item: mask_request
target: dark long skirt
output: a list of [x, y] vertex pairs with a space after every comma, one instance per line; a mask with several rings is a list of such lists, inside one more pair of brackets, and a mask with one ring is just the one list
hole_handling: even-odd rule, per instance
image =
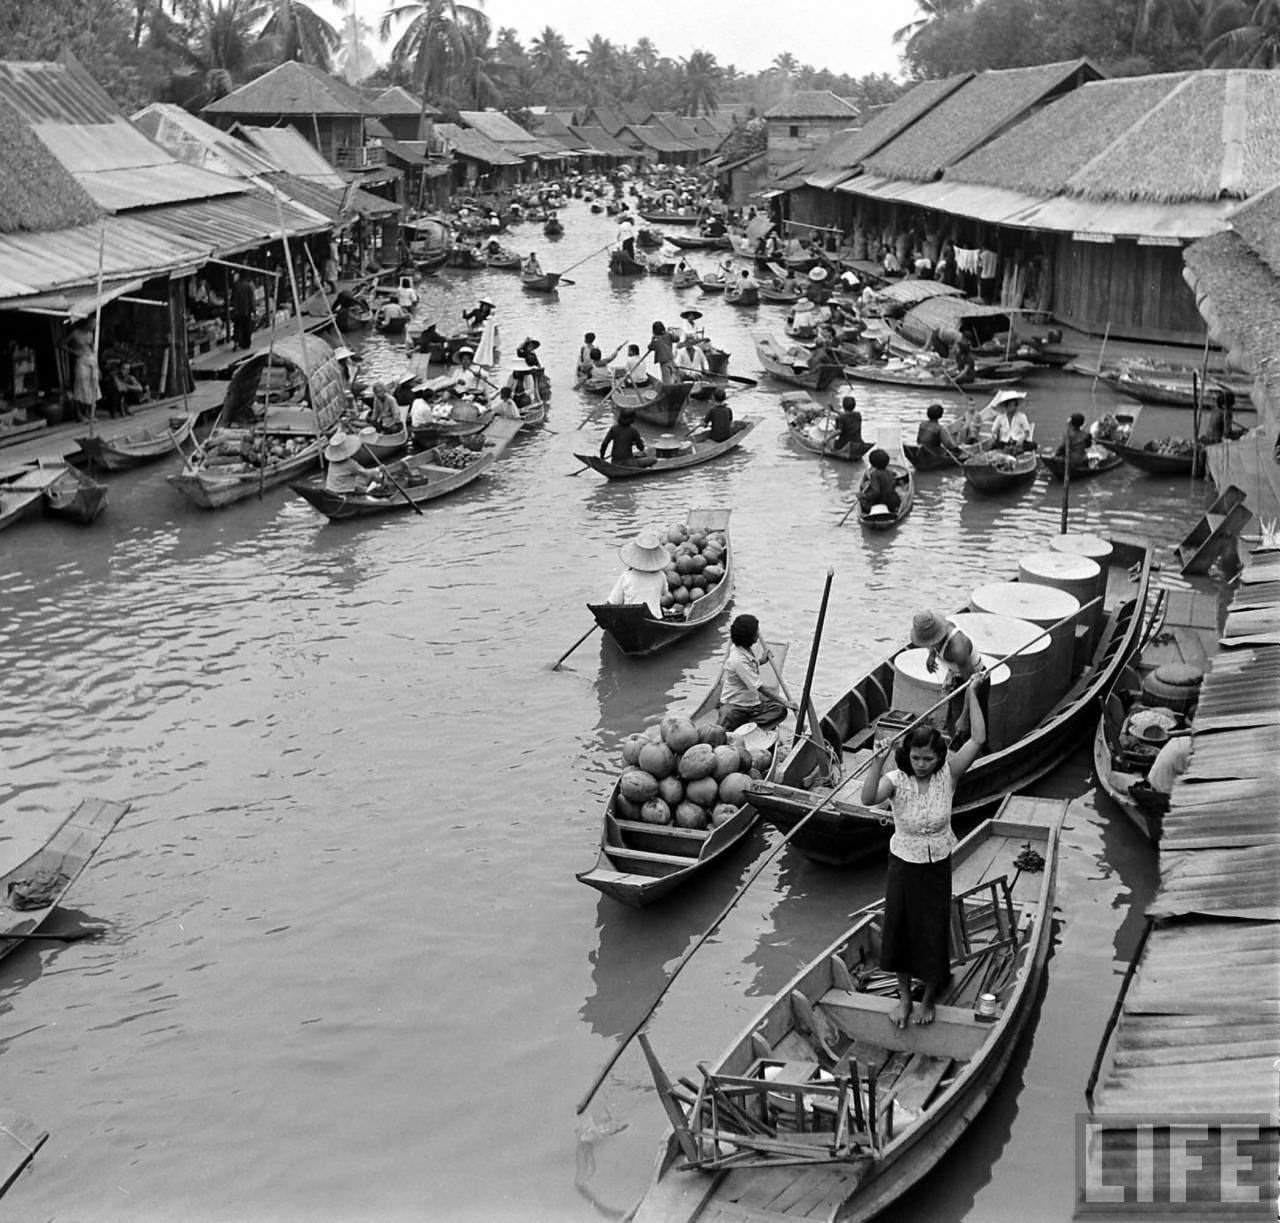
[[883, 970], [910, 976], [940, 986], [950, 974], [950, 950], [951, 858], [924, 864], [905, 862], [890, 853], [888, 866], [880, 963]]

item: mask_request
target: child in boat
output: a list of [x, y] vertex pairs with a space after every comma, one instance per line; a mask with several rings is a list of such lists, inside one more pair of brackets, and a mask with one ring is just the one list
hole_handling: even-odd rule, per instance
[[948, 459], [958, 462], [963, 458], [956, 441], [942, 422], [945, 408], [940, 404], [933, 404], [927, 408], [925, 421], [921, 422], [918, 428], [916, 441], [922, 455], [940, 462]]
[[736, 616], [730, 627], [731, 643], [724, 663], [719, 722], [728, 732], [751, 722], [764, 728], [775, 725], [796, 709], [795, 704], [787, 701], [780, 691], [760, 684], [760, 663], [770, 657], [766, 646], [757, 656], [756, 649], [760, 644], [758, 619], [749, 613]]
[[871, 451], [868, 457], [870, 468], [858, 493], [859, 501], [863, 513], [869, 513], [877, 506], [885, 506], [891, 514], [896, 514], [901, 504], [894, 474], [889, 470], [890, 456], [885, 450], [877, 447]]
[[1077, 411], [1070, 416], [1064, 438], [1055, 452], [1055, 457], [1066, 458], [1072, 470], [1088, 466], [1088, 451], [1092, 439], [1084, 427], [1086, 417]]
[[[891, 741], [875, 752], [864, 779], [861, 800], [868, 806], [890, 801], [894, 827], [890, 844], [882, 934], [881, 969], [897, 975], [899, 1004], [890, 1021], [900, 1030], [913, 1021], [924, 1027], [934, 1021], [937, 991], [950, 977], [951, 854], [956, 842], [950, 820], [956, 782], [978, 755], [986, 736], [986, 724], [973, 684], [966, 695], [971, 733], [964, 745], [950, 753], [942, 734], [932, 725], [921, 724], [908, 731], [896, 747]], [[924, 982], [920, 1010], [912, 1016], [912, 980]], [[882, 776], [884, 758], [894, 749], [895, 768]]]
[[834, 453], [845, 449], [851, 453], [856, 446], [862, 446], [864, 442], [862, 435], [862, 414], [856, 410], [856, 398], [851, 395], [845, 395], [841, 401], [840, 408], [835, 418], [836, 431], [830, 443], [830, 448]]

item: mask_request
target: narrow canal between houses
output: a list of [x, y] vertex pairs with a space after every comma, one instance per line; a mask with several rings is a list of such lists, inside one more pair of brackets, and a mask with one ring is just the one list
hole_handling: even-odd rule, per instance
[[[782, 329], [780, 307], [740, 310], [657, 279], [610, 282], [602, 253], [577, 268], [557, 298], [525, 294], [514, 274], [446, 272], [426, 283], [417, 315], [450, 329], [481, 293], [497, 302], [505, 361], [525, 334], [537, 337], [555, 388], [548, 430], [520, 440], [490, 478], [416, 516], [332, 526], [285, 489], [211, 515], [192, 509], [163, 481], [167, 465], [112, 478], [110, 509], [91, 531], [37, 522], [0, 536], [6, 630], [0, 642], [1, 835], [52, 826], [88, 794], [130, 800], [135, 806], [72, 894], [72, 916], [110, 927], [105, 940], [11, 954], [0, 973], [0, 1065], [4, 1104], [38, 1121], [53, 1137], [4, 1201], [6, 1217], [72, 1220], [582, 1220], [617, 1216], [642, 1194], [664, 1124], [638, 1050], [628, 1052], [583, 1119], [573, 1109], [616, 1042], [777, 834], [763, 829], [704, 888], [646, 912], [627, 911], [573, 880], [592, 860], [622, 738], [673, 706], [691, 706], [717, 672], [730, 617], [671, 651], [633, 662], [593, 637], [555, 674], [548, 665], [591, 624], [583, 604], [613, 583], [619, 545], [644, 525], [668, 525], [694, 506], [732, 506], [738, 610], [757, 613], [768, 637], [793, 643], [788, 679], [799, 690], [826, 567], [836, 572], [814, 692], [821, 709], [906, 635], [915, 610], [955, 608], [979, 582], [1005, 578], [1058, 527], [1059, 494], [1042, 480], [1013, 500], [972, 500], [954, 475], [922, 476], [914, 512], [897, 532], [874, 538], [838, 521], [861, 470], [800, 455], [785, 441], [777, 388], [758, 374], [750, 333]], [[888, 1217], [939, 1222], [1071, 1218], [1074, 1115], [1154, 878], [1154, 853], [1092, 786], [1088, 754], [1079, 751], [1040, 791], [1081, 796], [1065, 831], [1057, 895], [1062, 917], [1039, 1021], [994, 1101], [941, 1167]], [[734, 411], [763, 421], [736, 455], [676, 477], [616, 486], [575, 470], [572, 450], [598, 444], [601, 426], [574, 429], [596, 405], [570, 390], [574, 357], [586, 329], [612, 348], [696, 302], [736, 374], [761, 377], [759, 389], [733, 391]], [[756, 1010], [881, 885], [881, 869], [832, 872], [784, 850], [680, 979], [650, 1028], [656, 1052], [679, 1074], [716, 1055]], [[1174, 583], [1170, 550], [1199, 513], [1206, 488], [1120, 470], [1072, 488], [1073, 529], [1150, 535]], [[1047, 371], [1025, 384], [1041, 441], [1056, 441], [1071, 410], [1096, 416], [1117, 402], [1081, 377]], [[516, 230], [511, 242], [555, 271], [606, 245], [614, 225], [573, 204], [558, 244]], [[858, 391], [868, 430], [900, 419], [913, 431], [929, 399], [886, 387]], [[1145, 434], [1190, 433], [1189, 413], [1144, 416]], [[367, 367], [390, 374], [404, 359], [371, 337]]]

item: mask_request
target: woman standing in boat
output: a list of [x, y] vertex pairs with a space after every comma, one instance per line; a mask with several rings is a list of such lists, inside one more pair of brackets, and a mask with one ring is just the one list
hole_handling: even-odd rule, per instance
[[[951, 814], [956, 782], [981, 752], [987, 729], [974, 683], [965, 693], [971, 735], [961, 748], [949, 752], [944, 738], [934, 725], [920, 724], [909, 731], [895, 748], [895, 768], [882, 776], [883, 762], [893, 745], [889, 743], [875, 752], [864, 779], [861, 798], [868, 806], [890, 801], [895, 830], [890, 841], [881, 950], [881, 969], [897, 974], [899, 1005], [891, 1017], [895, 1027], [904, 1028], [913, 1020], [921, 1026], [934, 1022], [936, 992], [950, 977], [951, 853], [957, 841], [951, 827]], [[919, 1012], [912, 1016], [912, 989], [915, 979], [924, 983]]]

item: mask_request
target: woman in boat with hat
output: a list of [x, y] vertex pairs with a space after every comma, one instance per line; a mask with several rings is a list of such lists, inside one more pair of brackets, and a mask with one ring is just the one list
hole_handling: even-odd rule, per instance
[[471, 329], [479, 329], [494, 312], [496, 307], [492, 301], [485, 297], [481, 297], [474, 308], [462, 312], [463, 319]]
[[[986, 726], [975, 684], [970, 686], [965, 697], [971, 732], [963, 746], [951, 751], [939, 730], [925, 722], [912, 728], [896, 745], [891, 742], [876, 750], [864, 778], [861, 799], [868, 806], [890, 801], [894, 830], [890, 843], [882, 928], [880, 967], [897, 976], [899, 1003], [890, 1020], [900, 1030], [913, 1021], [922, 1027], [934, 1022], [936, 992], [950, 977], [951, 854], [956, 842], [950, 821], [956, 782], [978, 756], [986, 736]], [[912, 989], [915, 979], [924, 983], [919, 1012], [912, 1013]], [[895, 768], [882, 775], [885, 758], [893, 750]]]
[[671, 562], [670, 554], [653, 530], [639, 532], [636, 538], [619, 549], [619, 555], [626, 567], [618, 578], [605, 602], [614, 605], [627, 605], [643, 604], [647, 606], [652, 616], [660, 619], [662, 615], [661, 599], [667, 588], [665, 569]]
[[378, 483], [377, 479], [355, 461], [355, 455], [360, 451], [362, 444], [359, 438], [353, 435], [337, 432], [330, 439], [324, 450], [323, 456], [327, 465], [324, 485], [325, 491], [341, 494], [362, 494]]

